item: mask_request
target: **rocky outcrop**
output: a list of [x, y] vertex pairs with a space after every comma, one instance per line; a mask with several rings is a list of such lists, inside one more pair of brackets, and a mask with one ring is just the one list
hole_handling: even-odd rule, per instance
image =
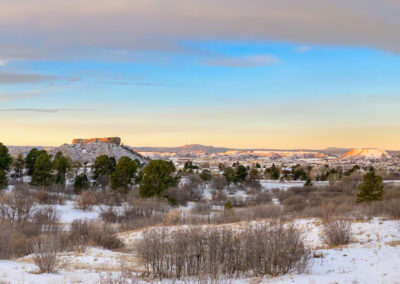
[[97, 143], [107, 143], [119, 145], [121, 144], [121, 139], [118, 137], [107, 137], [103, 138], [98, 138], [80, 139], [73, 139], [72, 144], [80, 144]]
[[141, 162], [146, 162], [146, 159], [136, 152], [130, 149], [129, 147], [115, 144], [116, 143], [92, 142], [86, 143], [65, 144], [59, 147], [53, 148], [50, 153], [54, 155], [59, 151], [64, 155], [70, 157], [72, 160], [81, 162], [82, 163], [93, 163], [97, 156], [102, 155], [106, 155], [114, 158], [118, 161], [121, 157], [126, 156], [132, 159], [137, 159]]

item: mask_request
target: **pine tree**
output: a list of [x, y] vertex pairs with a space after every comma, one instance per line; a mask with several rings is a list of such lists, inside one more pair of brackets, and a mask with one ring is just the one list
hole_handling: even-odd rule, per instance
[[4, 171], [0, 169], [0, 190], [1, 190], [5, 189], [8, 185], [8, 181], [7, 176], [5, 172], [6, 171]]
[[116, 166], [114, 173], [112, 173], [111, 178], [111, 185], [112, 189], [117, 190], [122, 193], [127, 193], [129, 189], [129, 187], [133, 182], [136, 173], [139, 166], [135, 160], [131, 160], [129, 157], [125, 156], [120, 158]]
[[90, 183], [86, 174], [87, 173], [83, 173], [81, 174], [76, 176], [74, 184], [74, 193], [79, 194], [83, 191], [89, 189], [90, 185]]
[[9, 168], [12, 162], [12, 158], [10, 155], [7, 147], [1, 143], [0, 144], [0, 190], [4, 189], [8, 184], [8, 180], [6, 172]]
[[357, 202], [362, 202], [366, 201], [368, 202], [376, 200], [381, 200], [383, 195], [383, 186], [382, 177], [376, 175], [374, 171], [370, 171], [364, 175], [362, 184], [359, 185], [358, 190], [359, 188], [359, 192], [357, 195]]
[[53, 163], [52, 163], [50, 155], [48, 155], [45, 151], [40, 153], [37, 157], [34, 165], [34, 169], [33, 171], [31, 184], [33, 185], [44, 186], [48, 186], [53, 184], [54, 182], [54, 176], [52, 175]]
[[66, 181], [66, 176], [67, 172], [71, 169], [71, 161], [60, 152], [58, 152], [55, 157], [53, 162], [55, 170], [56, 170], [55, 183], [64, 186]]
[[9, 151], [7, 147], [1, 143], [0, 144], [0, 170], [7, 171], [9, 168], [12, 162], [12, 158], [9, 153]]
[[25, 164], [25, 161], [22, 154], [20, 153], [17, 157], [13, 162], [13, 167], [15, 174], [15, 178], [18, 179], [22, 180], [23, 178], [23, 172]]
[[104, 190], [109, 183], [111, 174], [114, 173], [116, 161], [115, 163], [115, 158], [111, 157], [109, 157], [106, 155], [99, 155], [95, 160], [93, 167], [94, 171], [94, 175], [93, 178], [97, 181], [98, 185], [99, 183], [102, 187]]
[[169, 188], [177, 185], [179, 181], [179, 177], [174, 176], [176, 169], [172, 162], [168, 162], [163, 160], [151, 160], [143, 169], [141, 173], [140, 189], [140, 193], [141, 197], [163, 196], [169, 198], [163, 193]]

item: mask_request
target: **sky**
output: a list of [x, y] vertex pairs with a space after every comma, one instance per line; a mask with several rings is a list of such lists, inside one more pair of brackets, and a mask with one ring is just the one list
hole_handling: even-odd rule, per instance
[[84, 0], [56, 1], [0, 0], [0, 142], [9, 145], [37, 145], [56, 146], [80, 138], [120, 136], [124, 144], [135, 146], [176, 146], [195, 143], [239, 148], [320, 149], [328, 147], [376, 147], [400, 150], [400, 2], [393, 0], [318, 1], [314, 0], [201, 0]]

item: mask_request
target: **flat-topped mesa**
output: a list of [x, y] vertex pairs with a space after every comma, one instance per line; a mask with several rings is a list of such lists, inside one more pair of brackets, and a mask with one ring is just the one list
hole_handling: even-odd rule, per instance
[[73, 139], [72, 144], [81, 144], [96, 143], [96, 142], [113, 144], [120, 145], [121, 141], [121, 138], [117, 137], [106, 137], [104, 138], [98, 138], [80, 139]]

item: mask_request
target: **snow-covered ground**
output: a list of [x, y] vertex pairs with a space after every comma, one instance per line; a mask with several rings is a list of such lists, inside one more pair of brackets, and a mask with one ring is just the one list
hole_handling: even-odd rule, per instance
[[[99, 206], [93, 206], [93, 209], [89, 211], [80, 210], [75, 208], [75, 202], [70, 200], [67, 200], [64, 205], [55, 205], [54, 208], [55, 208], [60, 219], [60, 222], [65, 224], [66, 223], [70, 223], [76, 219], [97, 219], [99, 216], [101, 212], [101, 207]], [[42, 205], [37, 206], [40, 208], [41, 206]]]
[[[303, 187], [305, 182], [306, 181], [289, 181], [269, 180], [260, 180], [261, 186], [265, 189], [270, 189], [268, 190], [275, 189], [286, 190], [292, 187]], [[314, 186], [325, 186], [329, 185], [329, 181], [313, 181]]]
[[[304, 219], [296, 220], [294, 224], [303, 234], [306, 246], [312, 250], [313, 254], [321, 256], [312, 260], [306, 272], [301, 274], [293, 273], [275, 278], [265, 277], [261, 279], [232, 279], [231, 282], [248, 283], [256, 280], [260, 283], [304, 283], [308, 284], [331, 283], [400, 283], [400, 221], [375, 218], [367, 222], [354, 222], [352, 227], [354, 234], [351, 244], [337, 248], [328, 248], [323, 245], [320, 237], [322, 225], [320, 219]], [[67, 264], [56, 274], [37, 274], [37, 270], [33, 264], [30, 256], [14, 260], [0, 260], [0, 280], [12, 283], [98, 283], [101, 274], [104, 278], [107, 273], [115, 273], [121, 268], [121, 262], [125, 262], [136, 271], [141, 271], [140, 260], [132, 253], [115, 252], [98, 248], [89, 248], [84, 252], [62, 253], [62, 261]], [[138, 230], [119, 234], [120, 238], [124, 240], [128, 248], [133, 248], [136, 242], [141, 236], [142, 231]]]

